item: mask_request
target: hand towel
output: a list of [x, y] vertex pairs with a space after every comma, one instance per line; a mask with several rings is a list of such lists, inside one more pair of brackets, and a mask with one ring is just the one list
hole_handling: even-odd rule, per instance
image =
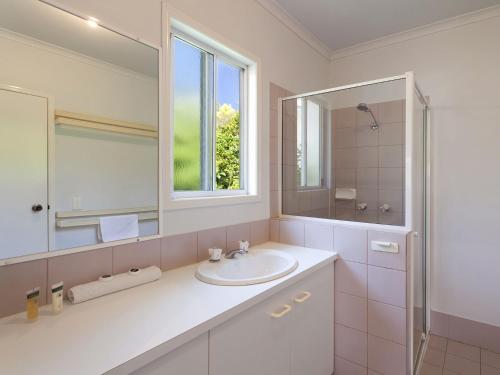
[[102, 242], [106, 242], [139, 237], [138, 216], [136, 213], [131, 215], [105, 216], [99, 218], [99, 226], [101, 238]]

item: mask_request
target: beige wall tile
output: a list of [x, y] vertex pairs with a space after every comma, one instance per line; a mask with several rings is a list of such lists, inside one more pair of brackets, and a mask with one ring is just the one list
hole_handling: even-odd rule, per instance
[[192, 233], [182, 234], [161, 238], [161, 260], [162, 270], [168, 270], [192, 264], [197, 262], [198, 251], [197, 240], [197, 232]]
[[64, 292], [66, 297], [68, 289], [74, 286], [96, 280], [101, 276], [107, 274], [112, 274], [113, 268], [113, 248], [107, 248], [77, 253], [59, 256], [48, 259], [48, 287], [60, 281], [64, 281]]
[[161, 239], [154, 239], [152, 240], [137, 242], [113, 247], [113, 274], [126, 272], [131, 268], [142, 268], [154, 265], [161, 268]]
[[1, 298], [0, 309], [0, 317], [7, 316], [25, 310], [26, 298], [26, 292], [36, 287], [40, 287], [39, 305], [43, 305], [47, 303], [47, 259], [38, 260], [4, 266], [0, 267], [0, 294]]

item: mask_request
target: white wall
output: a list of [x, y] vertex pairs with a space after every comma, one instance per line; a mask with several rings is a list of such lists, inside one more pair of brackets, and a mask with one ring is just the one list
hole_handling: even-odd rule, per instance
[[[166, 2], [212, 32], [216, 35], [220, 35], [260, 59], [262, 72], [262, 97], [258, 100], [262, 107], [262, 120], [259, 125], [262, 160], [260, 171], [262, 201], [239, 205], [229, 205], [213, 208], [185, 209], [165, 212], [164, 234], [180, 233], [262, 219], [269, 217], [269, 166], [268, 157], [269, 140], [268, 133], [269, 119], [268, 112], [269, 82], [272, 81], [293, 91], [302, 92], [327, 87], [329, 62], [253, 0], [214, 0], [210, 1], [188, 0], [171, 0]], [[161, 0], [127, 1], [113, 0], [104, 2], [99, 0], [60, 0], [54, 2], [91, 16], [120, 29], [158, 45], [161, 41]]]
[[499, 149], [500, 131], [500, 103], [499, 99], [500, 75], [500, 50], [497, 45], [500, 32], [500, 14], [498, 8], [482, 20], [458, 26], [456, 21], [452, 28], [405, 41], [394, 41], [382, 47], [377, 43], [346, 53], [331, 64], [331, 85], [337, 85], [394, 75], [413, 70], [424, 94], [430, 96], [432, 107], [432, 218], [432, 309], [446, 313], [500, 326], [500, 228], [499, 223], [500, 201], [500, 153]]

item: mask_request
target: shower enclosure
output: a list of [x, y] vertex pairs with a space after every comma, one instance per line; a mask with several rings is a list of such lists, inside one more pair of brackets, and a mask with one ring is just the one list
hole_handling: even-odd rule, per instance
[[402, 75], [293, 96], [282, 99], [280, 115], [281, 129], [281, 146], [280, 206], [281, 217], [300, 217], [315, 220], [338, 220], [378, 225], [372, 229], [399, 227], [411, 234], [407, 253], [412, 262], [408, 293], [412, 300], [408, 314], [412, 326], [408, 344], [412, 354], [408, 362], [416, 366], [428, 329], [427, 302], [428, 268], [427, 245], [427, 193], [428, 189], [427, 134], [428, 104], [415, 82], [413, 72]]

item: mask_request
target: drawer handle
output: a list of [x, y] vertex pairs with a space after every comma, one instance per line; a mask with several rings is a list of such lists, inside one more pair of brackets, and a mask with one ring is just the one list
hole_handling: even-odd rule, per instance
[[273, 318], [280, 318], [282, 317], [291, 311], [292, 307], [290, 305], [286, 304], [285, 304], [281, 310], [282, 311], [270, 313]]
[[297, 303], [302, 303], [304, 302], [311, 297], [311, 293], [306, 291], [304, 291], [301, 297], [295, 297], [294, 301]]

